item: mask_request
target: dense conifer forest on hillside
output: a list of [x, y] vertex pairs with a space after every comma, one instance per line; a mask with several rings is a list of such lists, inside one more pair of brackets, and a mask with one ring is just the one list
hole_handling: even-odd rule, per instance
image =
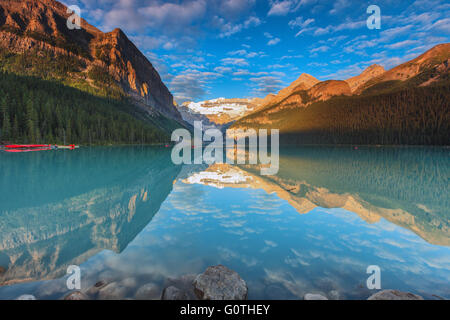
[[20, 143], [41, 143], [60, 144], [64, 143], [83, 144], [104, 144], [117, 143], [124, 144], [157, 143], [167, 141], [171, 138], [163, 130], [147, 121], [141, 120], [135, 115], [137, 109], [125, 99], [115, 99], [97, 96], [76, 89], [51, 80], [43, 80], [30, 76], [21, 76], [6, 72], [0, 72], [0, 141]]
[[[358, 96], [338, 96], [326, 101], [316, 102], [307, 107], [295, 106], [278, 110], [276, 105], [241, 119], [238, 123], [242, 126], [268, 128], [279, 128], [282, 142], [286, 144], [369, 144], [392, 145], [450, 145], [450, 82], [446, 82], [426, 87], [405, 87], [388, 92], [368, 93]], [[265, 124], [258, 124], [259, 119], [264, 119]], [[302, 91], [294, 94], [302, 94]]]
[[99, 66], [93, 67], [87, 72], [82, 72], [85, 67], [83, 60], [71, 55], [56, 55], [45, 51], [39, 52], [35, 51], [16, 53], [0, 48], [0, 142], [60, 144], [64, 143], [83, 144], [146, 144], [166, 142], [170, 140], [169, 133], [180, 124], [165, 117], [156, 115], [150, 116], [133, 104], [111, 76]]

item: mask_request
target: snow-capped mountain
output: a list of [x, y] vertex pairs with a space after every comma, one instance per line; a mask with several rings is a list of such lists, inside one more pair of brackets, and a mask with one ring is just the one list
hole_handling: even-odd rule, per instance
[[178, 109], [184, 120], [191, 124], [195, 121], [203, 121], [203, 124], [209, 126], [214, 126], [220, 128], [226, 127], [236, 120], [257, 110], [260, 105], [259, 99], [231, 99], [219, 98], [206, 101], [196, 102], [186, 102], [179, 106]]

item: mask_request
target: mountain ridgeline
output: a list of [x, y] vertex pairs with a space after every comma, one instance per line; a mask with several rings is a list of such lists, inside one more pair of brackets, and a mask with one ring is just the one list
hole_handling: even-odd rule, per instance
[[65, 5], [53, 0], [1, 0], [0, 8], [0, 141], [23, 142], [59, 143], [65, 140], [69, 143], [97, 144], [114, 143], [155, 143], [170, 140], [169, 133], [175, 128], [185, 125], [176, 108], [173, 97], [150, 62], [135, 46], [119, 28], [106, 34], [81, 19], [81, 29], [70, 30], [66, 24], [69, 14]]
[[275, 95], [270, 95], [265, 98], [257, 111], [238, 120], [230, 127], [234, 129], [264, 128], [271, 129], [280, 129], [282, 143], [289, 144], [368, 144], [391, 145], [450, 145], [450, 44], [441, 44], [412, 60], [387, 71], [380, 66], [374, 65], [366, 69], [361, 75], [345, 80], [330, 80], [321, 82], [310, 76], [304, 74], [290, 86]]

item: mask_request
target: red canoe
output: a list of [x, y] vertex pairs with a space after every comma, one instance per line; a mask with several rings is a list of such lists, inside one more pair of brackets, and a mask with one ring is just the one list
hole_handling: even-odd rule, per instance
[[12, 149], [24, 149], [41, 148], [49, 148], [52, 146], [50, 145], [35, 145], [29, 144], [31, 145], [8, 145], [4, 146], [5, 148]]

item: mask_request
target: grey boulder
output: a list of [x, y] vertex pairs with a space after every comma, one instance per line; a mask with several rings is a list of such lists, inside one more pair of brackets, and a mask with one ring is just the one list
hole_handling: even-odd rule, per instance
[[246, 282], [234, 271], [222, 265], [214, 266], [208, 267], [205, 272], [197, 276], [193, 283], [195, 295], [201, 300], [247, 300], [248, 288]]
[[384, 290], [376, 293], [372, 295], [367, 299], [369, 300], [425, 300], [421, 296], [411, 293], [388, 289], [390, 290]]
[[90, 288], [86, 291], [86, 293], [87, 295], [95, 298], [98, 294], [101, 289], [105, 287], [108, 283], [105, 281], [101, 280], [96, 283]]
[[316, 294], [309, 293], [305, 294], [304, 299], [305, 300], [329, 300], [326, 297], [320, 294]]
[[177, 288], [173, 286], [166, 287], [163, 291], [162, 295], [161, 300], [188, 300], [188, 295], [184, 291]]
[[160, 298], [160, 289], [156, 284], [152, 283], [147, 283], [139, 288], [136, 293], [135, 295], [135, 299], [140, 300], [156, 300]]
[[113, 282], [101, 288], [98, 293], [98, 299], [101, 300], [121, 300], [125, 298], [127, 292], [127, 288], [116, 282]]
[[64, 300], [79, 300], [77, 301], [85, 300], [89, 300], [89, 297], [85, 294], [79, 291], [76, 291], [72, 292], [66, 296], [65, 295]]

